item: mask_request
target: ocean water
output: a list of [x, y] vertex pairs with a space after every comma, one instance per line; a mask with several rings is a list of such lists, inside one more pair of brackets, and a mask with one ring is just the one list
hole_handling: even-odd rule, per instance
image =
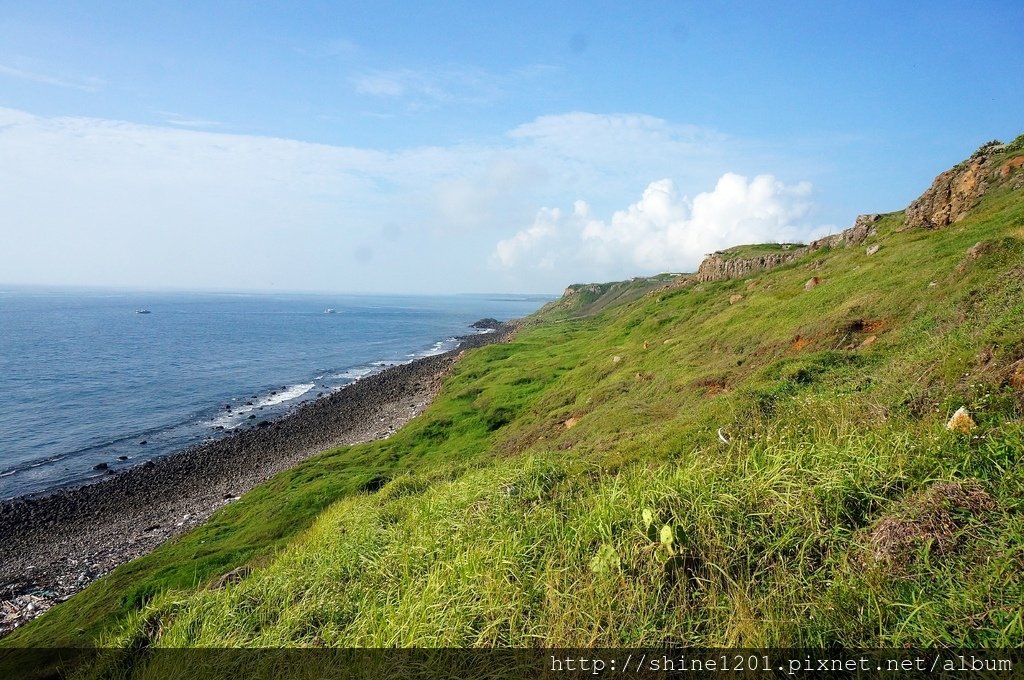
[[105, 474], [92, 468], [102, 462], [115, 471], [254, 423], [249, 416], [268, 419], [391, 364], [405, 362], [455, 347], [455, 336], [474, 333], [469, 324], [485, 316], [505, 320], [524, 316], [538, 309], [548, 298], [498, 295], [431, 296], [183, 294], [117, 293], [0, 288], [0, 500], [82, 482]]

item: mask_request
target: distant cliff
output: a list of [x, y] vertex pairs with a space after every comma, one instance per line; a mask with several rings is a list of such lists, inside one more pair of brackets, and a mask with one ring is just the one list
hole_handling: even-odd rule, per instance
[[807, 245], [793, 244], [765, 244], [755, 247], [762, 250], [773, 249], [768, 252], [747, 254], [754, 246], [743, 246], [714, 253], [705, 257], [693, 278], [698, 282], [718, 281], [745, 277], [753, 273], [783, 265], [808, 253], [830, 247], [848, 247], [861, 244], [874, 234], [874, 225], [882, 216], [878, 214], [868, 214], [857, 217], [853, 226], [839, 233], [816, 240]]

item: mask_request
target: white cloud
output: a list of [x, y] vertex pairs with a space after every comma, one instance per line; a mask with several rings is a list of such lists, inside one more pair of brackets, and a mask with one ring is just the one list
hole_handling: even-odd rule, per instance
[[[541, 118], [496, 139], [449, 146], [425, 146], [388, 150], [313, 144], [292, 140], [77, 117], [46, 117], [0, 107], [0, 244], [0, 277], [7, 283], [57, 283], [232, 288], [465, 291], [558, 291], [568, 280], [637, 274], [637, 268], [675, 263], [675, 255], [716, 247], [719, 240], [693, 236], [703, 230], [745, 238], [793, 223], [805, 190], [758, 178], [734, 187], [727, 181], [712, 193], [719, 200], [679, 198], [671, 184], [653, 183], [638, 202], [634, 192], [652, 177], [671, 177], [685, 187], [711, 186], [725, 161], [752, 158], [740, 142], [716, 133], [633, 114], [571, 114]], [[736, 192], [749, 212], [733, 214], [726, 190]], [[582, 196], [572, 211], [538, 210], [540, 206], [562, 206]]]
[[[511, 238], [499, 241], [493, 254], [493, 262], [498, 266], [508, 268], [516, 265], [524, 255], [536, 249], [558, 233], [558, 225], [561, 219], [561, 211], [557, 209], [542, 208], [531, 226], [519, 232]], [[540, 268], [550, 268], [554, 266], [555, 259], [552, 253], [547, 253], [538, 260]]]
[[760, 175], [750, 179], [734, 173], [726, 173], [719, 178], [713, 190], [696, 195], [692, 201], [679, 195], [672, 180], [664, 179], [649, 183], [639, 200], [605, 220], [596, 217], [592, 208], [585, 201], [577, 201], [571, 214], [564, 215], [556, 209], [542, 208], [533, 224], [510, 238], [499, 241], [493, 253], [492, 265], [507, 269], [518, 267], [528, 269], [556, 260], [565, 263], [568, 279], [601, 280], [623, 274], [630, 275], [668, 271], [692, 271], [706, 253], [738, 244], [804, 240], [821, 230], [803, 222], [810, 212], [812, 187], [808, 182], [788, 185], [770, 175]]

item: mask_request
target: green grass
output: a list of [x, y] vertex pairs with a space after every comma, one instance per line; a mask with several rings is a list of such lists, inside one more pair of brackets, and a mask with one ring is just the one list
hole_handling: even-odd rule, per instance
[[[1024, 351], [1024, 196], [1003, 186], [992, 189], [970, 217], [943, 230], [902, 230], [902, 213], [885, 216], [868, 244], [882, 247], [870, 258], [863, 247], [824, 249], [748, 279], [665, 288], [664, 281], [579, 314], [612, 287], [580, 306], [552, 305], [529, 321], [513, 343], [468, 352], [426, 412], [388, 440], [329, 451], [279, 476], [217, 513], [208, 524], [121, 568], [2, 641], [2, 645], [277, 646], [647, 645], [668, 642], [712, 646], [1018, 646], [1024, 637], [1024, 428], [1021, 391], [1010, 383]], [[953, 524], [952, 549], [922, 539], [898, 565], [873, 556], [873, 533], [886, 518], [899, 518], [939, 480], [978, 484], [993, 502], [985, 512], [944, 507]], [[979, 426], [967, 436], [945, 431], [945, 421], [960, 405], [970, 409]], [[210, 581], [242, 563], [256, 568], [238, 584], [210, 591]], [[978, 241], [989, 245], [979, 260], [965, 255]], [[813, 274], [823, 282], [808, 292], [803, 284]]]
[[573, 284], [567, 288], [572, 294], [548, 303], [538, 315], [550, 320], [571, 317], [591, 316], [612, 307], [634, 301], [651, 291], [665, 287], [676, 278], [676, 274], [661, 274], [650, 277], [638, 277], [625, 281], [591, 284]]
[[739, 259], [756, 257], [762, 255], [787, 251], [796, 249], [801, 247], [805, 244], [795, 243], [763, 243], [761, 244], [748, 244], [735, 246], [724, 250], [720, 252], [721, 256], [727, 259]]

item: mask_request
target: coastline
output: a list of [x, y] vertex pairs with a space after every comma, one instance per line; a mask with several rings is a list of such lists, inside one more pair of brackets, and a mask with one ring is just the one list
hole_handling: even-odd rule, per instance
[[387, 368], [301, 406], [262, 427], [251, 428], [165, 456], [92, 483], [53, 491], [47, 495], [21, 497], [0, 503], [0, 542], [6, 547], [0, 559], [0, 637], [75, 594], [116, 567], [153, 550], [162, 543], [206, 521], [217, 510], [277, 474], [325, 450], [388, 437], [427, 407], [440, 388], [444, 376], [465, 349], [507, 341], [519, 325], [514, 320], [496, 325], [493, 331], [459, 337], [456, 349]]

